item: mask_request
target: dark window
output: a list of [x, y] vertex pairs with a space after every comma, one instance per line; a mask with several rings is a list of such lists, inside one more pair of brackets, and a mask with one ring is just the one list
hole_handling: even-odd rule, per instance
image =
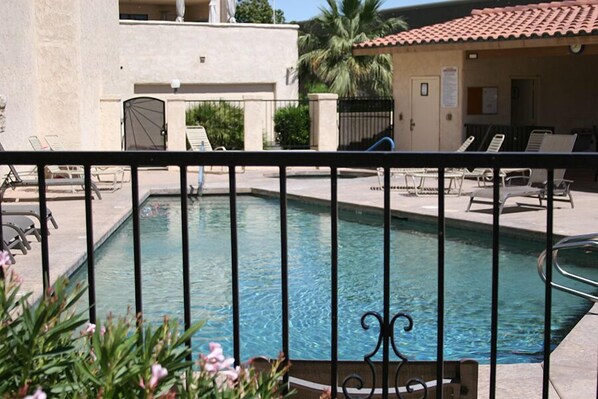
[[148, 20], [148, 15], [146, 14], [136, 14], [120, 13], [119, 15], [119, 19], [124, 20]]

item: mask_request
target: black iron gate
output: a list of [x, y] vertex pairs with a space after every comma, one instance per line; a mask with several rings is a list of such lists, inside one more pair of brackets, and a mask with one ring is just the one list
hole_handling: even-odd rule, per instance
[[146, 97], [136, 97], [128, 100], [124, 102], [124, 150], [166, 150], [167, 134], [165, 120], [165, 105], [164, 101], [154, 98]]
[[[338, 100], [339, 128], [339, 151], [360, 151], [365, 150], [384, 137], [393, 137], [393, 120], [394, 100], [391, 98], [341, 98]], [[381, 145], [378, 149], [383, 150], [387, 150], [391, 149]]]

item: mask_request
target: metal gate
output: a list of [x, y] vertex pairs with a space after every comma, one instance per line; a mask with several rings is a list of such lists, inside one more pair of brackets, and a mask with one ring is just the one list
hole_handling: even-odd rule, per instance
[[[393, 138], [393, 133], [394, 127], [393, 120], [394, 100], [391, 98], [341, 98], [338, 100], [339, 132], [339, 151], [362, 151], [367, 149], [382, 138], [387, 137]], [[388, 149], [381, 145], [380, 149]]]
[[165, 120], [165, 105], [164, 101], [154, 98], [146, 97], [137, 97], [124, 102], [124, 150], [166, 150], [167, 134]]

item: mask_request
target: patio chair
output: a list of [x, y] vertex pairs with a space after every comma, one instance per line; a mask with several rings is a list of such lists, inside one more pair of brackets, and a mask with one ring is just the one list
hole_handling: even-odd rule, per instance
[[[38, 204], [23, 204], [25, 203], [14, 204], [2, 203], [2, 216], [9, 216], [16, 215], [27, 216], [35, 218], [41, 227], [42, 219], [40, 213], [40, 208]], [[58, 225], [50, 209], [46, 207], [46, 214], [45, 221], [50, 221], [54, 227], [54, 228], [58, 229]]]
[[[481, 181], [484, 182], [487, 177], [487, 174], [489, 170], [488, 168], [476, 168], [472, 171], [469, 171], [467, 168], [462, 169], [465, 178], [472, 177], [476, 177], [479, 187]], [[503, 143], [505, 138], [505, 134], [496, 134], [492, 139], [489, 145], [486, 150], [487, 153], [498, 153]]]
[[[548, 134], [552, 134], [551, 130], [538, 129], [531, 132], [524, 152], [539, 152], [540, 148], [545, 136]], [[514, 174], [525, 175], [529, 175], [531, 169], [527, 168], [500, 168], [500, 176], [504, 187], [507, 176]], [[483, 181], [492, 180], [493, 176], [493, 173], [491, 169], [487, 169]]]
[[[400, 367], [398, 378], [399, 388], [397, 393], [394, 384], [394, 378], [389, 378], [389, 397], [435, 397], [438, 386], [436, 378], [437, 366], [435, 361], [407, 361], [405, 362], [390, 362], [390, 368], [392, 375]], [[300, 360], [290, 359], [289, 381], [290, 387], [297, 391], [297, 396], [303, 399], [318, 399], [323, 392], [330, 389], [330, 380], [331, 362], [324, 360]], [[477, 398], [478, 390], [478, 362], [470, 359], [450, 361], [444, 361], [444, 378], [441, 382], [444, 397], [458, 397], [464, 399], [470, 399]], [[382, 397], [381, 378], [373, 378], [372, 371], [367, 363], [360, 361], [339, 361], [337, 365], [338, 385], [341, 385], [345, 378], [352, 375], [359, 375], [363, 380], [361, 389], [356, 389], [354, 384], [347, 387], [347, 393], [353, 397], [369, 397], [378, 398]], [[271, 361], [263, 358], [256, 358], [251, 362], [258, 371], [267, 370], [271, 367]], [[382, 362], [373, 362], [376, 377], [382, 375]], [[337, 386], [338, 398], [344, 398], [343, 387]], [[421, 383], [415, 383], [407, 387], [408, 381], [416, 377]]]
[[[118, 188], [122, 188], [125, 181], [125, 171], [123, 167], [107, 167], [91, 166], [91, 175], [100, 183], [104, 183], [109, 181], [111, 185], [110, 192], [115, 192]], [[50, 150], [55, 151], [67, 151], [60, 139], [58, 135], [46, 135], [45, 138]], [[71, 166], [66, 166], [67, 170], [71, 171], [72, 175], [67, 177], [84, 176], [84, 169], [80, 166]], [[30, 136], [30, 144], [31, 142], [31, 137], [35, 137], [39, 143], [40, 139], [35, 136]], [[106, 177], [110, 177], [110, 180], [101, 180]], [[120, 187], [117, 186], [120, 181]], [[64, 170], [61, 167], [60, 170]]]
[[2, 216], [2, 222], [3, 226], [7, 226], [12, 228], [18, 231], [24, 244], [27, 249], [31, 249], [29, 242], [26, 237], [32, 234], [38, 242], [41, 241], [41, 236], [33, 221], [29, 218], [25, 216]]
[[[499, 190], [499, 213], [502, 213], [505, 203], [509, 198], [518, 197], [529, 197], [538, 198], [541, 207], [542, 205], [542, 199], [546, 197], [546, 193], [547, 175], [545, 169], [531, 169], [530, 176], [518, 176], [515, 178], [527, 180], [527, 184], [520, 186], [502, 186]], [[539, 152], [572, 152], [577, 135], [546, 135], [541, 145]], [[565, 201], [570, 202], [572, 208], [574, 208], [573, 198], [570, 191], [570, 185], [574, 182], [564, 179], [565, 169], [554, 169], [554, 192], [555, 200]], [[493, 200], [494, 196], [494, 191], [492, 187], [488, 187], [474, 190], [470, 195], [470, 201], [466, 210], [468, 213], [473, 203], [493, 203], [486, 200]], [[487, 201], [481, 201], [477, 198], [483, 198]]]
[[[39, 188], [39, 182], [37, 178], [33, 178], [28, 180], [24, 180], [14, 166], [9, 164], [9, 170], [0, 186], [0, 199], [4, 197], [4, 192], [9, 188], [15, 189], [19, 187], [32, 187]], [[44, 180], [47, 187], [56, 186], [85, 186], [85, 178], [49, 178]], [[102, 199], [100, 191], [95, 183], [92, 180], [91, 184], [91, 188], [95, 193], [98, 199]], [[5, 150], [0, 143], [0, 152]]]
[[[84, 172], [81, 168], [74, 166], [67, 165], [63, 166], [53, 165], [46, 165], [45, 167], [48, 174], [47, 176], [51, 178], [62, 178], [60, 177], [69, 178], [80, 178], [84, 176]], [[29, 142], [34, 151], [47, 151], [52, 149], [50, 147], [44, 146], [38, 136], [30, 136], [28, 139]], [[74, 193], [74, 187], [73, 190]]]
[[[203, 126], [196, 125], [198, 126], [187, 126], [185, 130], [186, 134], [187, 141], [189, 144], [189, 148], [193, 151], [226, 151], [226, 148], [224, 146], [220, 146], [213, 148], [211, 144], [207, 135], [207, 132]], [[225, 172], [225, 167], [223, 165], [222, 172]], [[213, 166], [210, 166], [210, 171], [213, 171]], [[241, 169], [244, 171], [244, 168]]]
[[[425, 173], [428, 171], [424, 168], [390, 168], [391, 177], [391, 181], [399, 176], [403, 176], [405, 179], [405, 186], [391, 186], [391, 190], [394, 189], [407, 189], [411, 187], [408, 182], [408, 177], [409, 175]], [[465, 152], [467, 149], [476, 138], [473, 136], [469, 136], [455, 152]], [[384, 168], [377, 168], [378, 181], [380, 190], [384, 190]]]
[[17, 228], [2, 224], [2, 234], [3, 240], [2, 244], [3, 250], [7, 252], [10, 260], [13, 265], [15, 263], [15, 259], [13, 254], [11, 250], [14, 248], [18, 248], [23, 254], [27, 254], [27, 249], [24, 243], [26, 239], [21, 232], [19, 232]]

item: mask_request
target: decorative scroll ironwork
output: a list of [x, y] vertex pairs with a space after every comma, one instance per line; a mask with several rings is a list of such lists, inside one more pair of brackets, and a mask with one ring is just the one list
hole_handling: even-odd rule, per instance
[[[394, 391], [397, 398], [403, 399], [399, 387], [399, 377], [402, 367], [410, 360], [399, 350], [395, 340], [394, 328], [398, 319], [406, 319], [406, 325], [402, 328], [406, 332], [412, 331], [413, 325], [413, 320], [410, 315], [403, 313], [396, 314], [391, 320], [388, 326], [385, 325], [383, 317], [377, 312], [369, 311], [364, 314], [361, 318], [361, 325], [364, 330], [369, 330], [370, 326], [365, 320], [370, 316], [376, 319], [380, 326], [380, 331], [376, 345], [373, 351], [364, 356], [364, 360], [371, 372], [372, 376], [372, 382], [370, 392], [365, 398], [369, 398], [373, 397], [376, 387], [376, 369], [372, 359], [378, 352], [387, 333], [389, 337], [392, 349], [397, 357], [401, 360], [395, 372]], [[355, 396], [351, 395], [349, 385], [354, 385], [356, 389], [362, 390], [364, 386], [364, 379], [357, 372], [346, 377], [343, 381], [342, 386], [343, 393], [348, 399], [364, 398], [365, 392]], [[426, 384], [423, 380], [416, 378], [412, 378], [406, 381], [404, 389], [409, 394], [415, 392], [416, 388], [422, 391], [421, 399], [427, 399], [428, 389]]]

